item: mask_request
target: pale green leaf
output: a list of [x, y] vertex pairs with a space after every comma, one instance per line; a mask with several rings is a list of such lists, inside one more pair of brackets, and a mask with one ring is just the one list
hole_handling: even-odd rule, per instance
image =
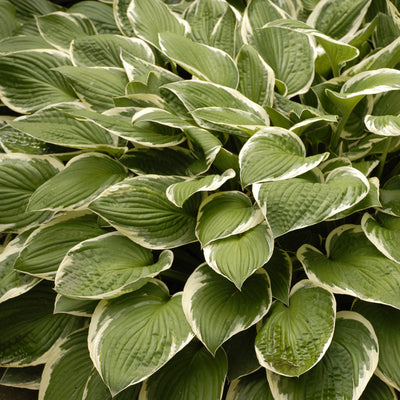
[[182, 302], [185, 315], [193, 331], [212, 354], [229, 338], [255, 324], [265, 316], [271, 304], [271, 294], [269, 278], [265, 271], [261, 270], [253, 275], [245, 282], [240, 290], [231, 282], [215, 272], [206, 264], [201, 264], [189, 277], [184, 288]]
[[299, 136], [308, 131], [313, 129], [317, 130], [320, 127], [329, 125], [338, 121], [338, 115], [322, 115], [322, 116], [307, 118], [291, 126], [289, 130]]
[[377, 135], [390, 137], [393, 136], [400, 136], [400, 116], [388, 115], [377, 116], [371, 115], [367, 115], [364, 120], [365, 125], [367, 130]]
[[60, 52], [54, 50], [40, 51], [33, 50], [24, 52], [8, 54], [1, 57], [0, 62], [0, 97], [2, 102], [14, 111], [21, 113], [30, 113], [38, 110], [46, 106], [58, 103], [76, 101], [76, 96], [74, 92], [62, 76], [54, 68], [71, 65], [69, 58]]
[[316, 281], [333, 292], [339, 294], [351, 295], [366, 301], [386, 304], [400, 309], [400, 299], [398, 295], [398, 288], [400, 284], [400, 265], [384, 256], [366, 237], [360, 226], [348, 225], [343, 225], [332, 231], [328, 236], [326, 242], [327, 257], [308, 243], [300, 248], [297, 255], [303, 266], [309, 279]]
[[221, 187], [226, 181], [235, 177], [235, 172], [231, 168], [220, 175], [208, 175], [204, 176], [185, 179], [184, 181], [173, 184], [167, 188], [166, 194], [168, 199], [178, 207], [182, 207], [184, 202], [195, 193], [205, 191], [214, 191]]
[[20, 273], [13, 268], [15, 262], [28, 236], [28, 232], [18, 236], [5, 246], [5, 247], [0, 254], [0, 303], [12, 298], [19, 296], [28, 291], [40, 282], [40, 279], [24, 274]]
[[44, 142], [74, 148], [83, 149], [116, 151], [117, 147], [117, 141], [105, 130], [91, 122], [85, 121], [79, 121], [57, 109], [52, 108], [40, 111], [32, 115], [19, 117], [14, 120], [9, 122], [10, 126]]
[[32, 390], [39, 390], [40, 382], [43, 369], [42, 365], [37, 366], [21, 368], [7, 368], [2, 376], [0, 380], [0, 384], [6, 386], [21, 388]]
[[70, 160], [62, 171], [41, 185], [31, 196], [27, 209], [28, 211], [37, 210], [72, 210], [83, 209], [106, 189], [110, 186], [124, 179], [127, 175], [127, 171], [125, 167], [117, 161], [105, 155], [98, 153], [85, 153]]
[[304, 145], [300, 138], [295, 134], [285, 129], [277, 127], [271, 127], [269, 128], [264, 128], [251, 137], [242, 148], [239, 154], [239, 158], [242, 186], [245, 187], [251, 184], [256, 183], [289, 179], [301, 175], [317, 166], [329, 156], [329, 152], [306, 157], [306, 150]]
[[214, 271], [228, 279], [240, 290], [243, 284], [253, 273], [264, 265], [272, 255], [274, 244], [271, 230], [267, 224], [263, 223], [251, 229], [237, 235], [232, 235], [223, 239], [215, 240], [203, 247], [205, 260]]
[[382, 252], [385, 256], [394, 261], [400, 263], [400, 251], [399, 247], [400, 239], [400, 218], [383, 213], [377, 214], [377, 220], [367, 213], [363, 216], [361, 223], [362, 229], [367, 237], [375, 246], [378, 250]]
[[243, 45], [238, 54], [236, 60], [239, 73], [239, 81], [238, 90], [248, 98], [258, 104], [264, 107], [267, 106], [272, 108], [273, 102], [275, 79], [275, 75], [272, 69], [263, 59], [255, 49], [249, 45]]
[[81, 320], [75, 317], [68, 315], [53, 315], [53, 305], [55, 296], [54, 292], [50, 286], [46, 284], [40, 284], [33, 288], [29, 292], [0, 304], [0, 321], [2, 328], [2, 334], [0, 340], [0, 361], [2, 366], [19, 367], [37, 365], [45, 362], [51, 350], [55, 348], [60, 340], [71, 332], [79, 328], [82, 324]]
[[47, 15], [37, 17], [37, 24], [41, 36], [53, 46], [60, 50], [68, 53], [72, 40], [83, 36], [96, 35], [97, 32], [92, 22], [85, 16], [81, 14], [75, 14], [58, 11]]
[[267, 376], [274, 399], [296, 400], [313, 399], [335, 399], [358, 400], [375, 370], [378, 359], [378, 342], [372, 326], [365, 318], [354, 312], [342, 311], [337, 314], [335, 330], [331, 345], [322, 359], [316, 366], [298, 378], [282, 376], [268, 371]]
[[12, 36], [5, 38], [0, 41], [0, 53], [5, 54], [28, 51], [31, 50], [37, 50], [54, 49], [54, 47], [44, 40], [41, 36], [25, 35], [20, 35], [16, 36]]
[[327, 175], [325, 182], [321, 181], [322, 177], [309, 172], [302, 176], [282, 181], [270, 182], [253, 185], [253, 192], [258, 204], [268, 221], [275, 237], [280, 236], [290, 231], [315, 224], [351, 207], [359, 202], [369, 193], [369, 183], [365, 176], [355, 169], [350, 167], [341, 167], [335, 169]]
[[237, 191], [226, 191], [211, 195], [204, 200], [200, 206], [197, 219], [196, 234], [200, 242], [204, 246], [215, 240], [226, 238], [229, 236], [243, 233], [259, 224], [263, 219], [262, 215], [258, 209], [253, 206], [249, 198], [241, 192]]
[[188, 121], [173, 113], [163, 109], [150, 107], [147, 107], [135, 113], [132, 119], [133, 125], [145, 122], [151, 122], [171, 127], [172, 128], [182, 129], [189, 128], [193, 127], [193, 121]]
[[69, 249], [84, 240], [104, 234], [104, 230], [99, 227], [97, 223], [97, 218], [95, 215], [80, 213], [70, 213], [59, 217], [46, 224], [42, 224], [38, 229], [31, 233], [28, 239], [23, 245], [15, 262], [14, 268], [19, 271], [35, 276], [46, 278], [54, 278], [59, 265]]
[[14, 31], [18, 28], [19, 25], [16, 16], [16, 11], [12, 4], [6, 0], [1, 0], [0, 3], [0, 39], [2, 39], [12, 35]]
[[140, 393], [139, 400], [158, 400], [161, 398], [164, 400], [180, 400], [195, 399], [220, 400], [222, 393], [228, 366], [226, 355], [223, 349], [219, 349], [214, 358], [200, 342], [193, 340], [158, 372], [150, 377], [144, 384]]
[[117, 232], [112, 232], [101, 236], [83, 241], [68, 251], [58, 269], [55, 281], [55, 289], [58, 293], [71, 298], [82, 299], [98, 299], [115, 297], [138, 289], [146, 284], [150, 278], [171, 267], [173, 259], [173, 254], [169, 249], [160, 254], [158, 261], [154, 262], [151, 250], [144, 248]]
[[375, 373], [384, 381], [398, 390], [400, 390], [400, 372], [398, 366], [398, 362], [400, 355], [400, 311], [390, 307], [378, 304], [368, 303], [360, 301], [356, 301], [351, 309], [361, 314], [370, 321], [376, 333], [379, 344], [379, 361], [377, 369]]
[[125, 72], [118, 68], [106, 67], [63, 66], [54, 69], [58, 72], [62, 74], [74, 89], [84, 104], [93, 110], [101, 112], [114, 107], [113, 97], [121, 96], [125, 94], [125, 87], [128, 82]]
[[57, 295], [55, 300], [54, 309], [54, 314], [64, 313], [81, 317], [91, 317], [98, 302], [94, 300], [82, 300], [74, 299], [59, 295]]
[[162, 52], [169, 58], [194, 76], [200, 79], [229, 87], [236, 88], [238, 84], [239, 78], [238, 70], [232, 58], [226, 53], [221, 50], [215, 48], [204, 44], [195, 42], [183, 36], [169, 32], [159, 33], [159, 41]]
[[142, 40], [135, 38], [130, 38], [122, 36], [109, 34], [101, 34], [103, 35], [90, 36], [78, 38], [73, 41], [71, 45], [71, 57], [74, 65], [93, 67], [99, 66], [104, 67], [118, 67], [123, 68], [123, 63], [120, 56], [122, 50], [146, 61], [154, 64], [154, 55], [150, 47]]
[[336, 302], [332, 293], [306, 279], [297, 283], [291, 290], [288, 307], [278, 301], [273, 304], [264, 324], [257, 334], [255, 344], [257, 356], [261, 365], [269, 370], [285, 376], [300, 376], [317, 364], [329, 347], [334, 333], [336, 308]]
[[266, 373], [264, 369], [259, 369], [258, 371], [246, 376], [242, 377], [231, 382], [226, 398], [226, 400], [274, 400], [266, 377]]
[[127, 13], [129, 19], [137, 36], [149, 42], [160, 49], [158, 33], [169, 32], [184, 36], [191, 31], [188, 23], [170, 10], [168, 6], [160, 0], [132, 0], [128, 8]]
[[371, 0], [320, 0], [308, 18], [307, 23], [318, 30], [335, 39], [339, 39], [347, 43], [352, 38], [359, 28], [371, 3]]
[[48, 220], [53, 216], [52, 212], [31, 212], [25, 211], [31, 196], [35, 190], [49, 179], [58, 173], [63, 168], [63, 164], [56, 159], [51, 157], [20, 154], [11, 154], [0, 154], [0, 193], [1, 197], [0, 216], [0, 231], [17, 231], [38, 225]]
[[291, 97], [308, 91], [313, 81], [315, 72], [314, 63], [316, 55], [316, 47], [313, 41], [309, 36], [297, 31], [283, 28], [284, 27], [266, 25], [265, 27], [255, 30], [249, 39], [249, 43], [256, 49], [264, 60], [273, 70], [275, 74], [275, 78], [283, 82], [287, 87], [287, 95]]
[[117, 25], [120, 30], [125, 36], [132, 37], [134, 36], [134, 33], [132, 25], [129, 20], [127, 13], [128, 7], [131, 1], [132, 0], [113, 0], [113, 9], [115, 21]]
[[88, 340], [90, 355], [94, 364], [113, 395], [132, 385], [142, 381], [158, 370], [191, 340], [193, 335], [183, 313], [182, 306], [182, 295], [178, 293], [170, 297], [166, 286], [159, 281], [155, 280], [135, 292], [110, 300], [102, 300], [96, 309], [90, 324]]
[[181, 180], [179, 178], [166, 176], [147, 175], [127, 179], [107, 189], [100, 197], [90, 204], [89, 208], [105, 219], [120, 232], [144, 247], [155, 249], [168, 249], [186, 244], [196, 240], [194, 230], [196, 221], [195, 214], [197, 207], [197, 200], [186, 202], [183, 208], [176, 207], [167, 198], [165, 193], [168, 186]]
[[281, 249], [275, 247], [272, 256], [264, 267], [270, 277], [273, 297], [277, 299], [283, 303], [288, 306], [289, 304], [289, 294], [292, 278], [292, 262], [290, 257], [288, 253]]

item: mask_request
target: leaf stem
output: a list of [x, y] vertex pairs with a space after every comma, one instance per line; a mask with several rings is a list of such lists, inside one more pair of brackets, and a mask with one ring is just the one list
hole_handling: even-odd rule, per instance
[[336, 130], [332, 136], [331, 139], [330, 146], [330, 150], [337, 155], [338, 151], [338, 147], [340, 139], [341, 133], [342, 133], [347, 122], [351, 112], [345, 112], [347, 113], [343, 115], [338, 124]]
[[383, 172], [387, 157], [392, 141], [392, 137], [389, 137], [386, 142], [383, 152], [380, 158], [380, 162], [379, 169], [377, 175], [380, 180]]

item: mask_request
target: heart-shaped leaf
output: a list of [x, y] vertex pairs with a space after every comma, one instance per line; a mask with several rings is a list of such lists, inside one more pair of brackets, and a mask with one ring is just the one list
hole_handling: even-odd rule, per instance
[[316, 281], [335, 293], [355, 296], [363, 300], [385, 304], [400, 308], [400, 300], [397, 289], [400, 284], [400, 264], [385, 257], [366, 237], [360, 226], [348, 225], [343, 225], [332, 231], [326, 239], [326, 245], [327, 257], [311, 245], [304, 245], [298, 250], [297, 257], [301, 262], [309, 279]]
[[274, 399], [300, 400], [322, 398], [330, 398], [333, 392], [335, 398], [358, 400], [373, 374], [378, 362], [378, 342], [372, 326], [364, 317], [357, 313], [349, 311], [342, 311], [337, 314], [334, 337], [331, 344], [322, 360], [313, 368], [297, 378], [282, 376], [267, 370], [267, 376]]
[[394, 261], [400, 263], [400, 251], [398, 245], [400, 242], [400, 218], [382, 213], [378, 214], [378, 223], [373, 217], [366, 213], [363, 217], [361, 224], [365, 234], [368, 238], [385, 256]]
[[400, 311], [390, 307], [378, 304], [369, 303], [361, 301], [356, 301], [351, 309], [361, 314], [370, 321], [374, 329], [378, 339], [379, 345], [379, 361], [376, 373], [388, 384], [396, 388], [396, 390], [400, 390], [400, 372], [397, 366], [400, 352]]
[[253, 184], [253, 195], [268, 221], [275, 237], [280, 236], [290, 231], [315, 224], [351, 207], [359, 202], [369, 193], [369, 183], [366, 177], [356, 169], [349, 167], [341, 167], [335, 169], [327, 175], [325, 182], [322, 182], [322, 177], [311, 171], [302, 176], [281, 181]]
[[190, 398], [216, 400], [221, 398], [224, 383], [227, 372], [228, 365], [226, 356], [223, 349], [219, 349], [213, 357], [199, 341], [194, 340], [189, 344], [162, 368], [145, 382], [140, 393], [140, 399], [145, 400], [157, 400], [161, 398], [164, 400], [186, 400]]
[[116, 232], [111, 232], [93, 239], [83, 241], [69, 251], [61, 263], [56, 275], [55, 288], [58, 293], [69, 297], [81, 299], [97, 299], [115, 297], [124, 293], [133, 291], [146, 284], [148, 280], [171, 266], [173, 259], [173, 253], [167, 250], [160, 254], [159, 260], [154, 263], [152, 252], [136, 244], [126, 237]]
[[329, 153], [325, 153], [307, 157], [305, 146], [299, 137], [290, 131], [277, 127], [271, 127], [260, 130], [247, 141], [240, 151], [239, 158], [242, 186], [244, 187], [250, 184], [264, 182], [268, 181], [283, 180], [295, 177], [304, 173], [316, 167], [329, 156]]
[[196, 235], [203, 246], [215, 240], [225, 238], [232, 235], [240, 234], [258, 225], [263, 219], [261, 212], [253, 206], [249, 198], [241, 192], [234, 191], [224, 192], [216, 193], [206, 198], [202, 203], [199, 209], [196, 228]]
[[97, 307], [90, 323], [88, 340], [90, 355], [94, 364], [113, 395], [118, 393], [127, 387], [142, 381], [158, 370], [191, 340], [193, 335], [183, 313], [182, 306], [182, 295], [177, 293], [170, 298], [167, 287], [160, 281], [154, 280], [137, 291], [111, 300], [102, 300]]
[[195, 214], [197, 210], [198, 202], [194, 197], [187, 201], [182, 208], [176, 206], [169, 201], [166, 196], [166, 190], [170, 185], [182, 181], [178, 177], [147, 175], [127, 179], [110, 187], [99, 196], [95, 201], [90, 204], [89, 208], [105, 219], [120, 232], [144, 247], [155, 249], [168, 249], [186, 244], [196, 240], [194, 232], [196, 221]]
[[257, 226], [237, 235], [232, 235], [226, 238], [215, 240], [203, 247], [205, 260], [214, 271], [222, 275], [234, 283], [239, 290], [243, 284], [254, 272], [265, 264], [271, 256], [273, 251], [274, 243], [271, 230], [267, 224], [264, 223]]
[[229, 87], [236, 88], [238, 84], [239, 78], [238, 70], [232, 58], [226, 53], [221, 50], [191, 40], [181, 35], [169, 32], [159, 33], [159, 43], [164, 54], [194, 76], [202, 80], [212, 82]]
[[257, 335], [255, 343], [257, 356], [261, 365], [270, 370], [284, 376], [299, 376], [313, 367], [323, 357], [331, 342], [334, 332], [336, 308], [336, 302], [334, 296], [328, 291], [306, 279], [297, 283], [291, 290], [288, 307], [278, 301], [273, 304], [264, 324]]
[[61, 262], [68, 250], [82, 241], [104, 234], [106, 232], [101, 229], [97, 223], [97, 216], [89, 214], [86, 212], [70, 213], [57, 218], [35, 230], [24, 244], [13, 267], [17, 270], [32, 275], [50, 279], [54, 278], [56, 272]]
[[231, 282], [215, 272], [206, 264], [202, 264], [192, 274], [187, 281], [183, 293], [182, 303], [185, 315], [191, 326], [193, 331], [211, 353], [215, 354], [216, 350], [227, 340], [235, 334], [244, 330], [255, 324], [267, 313], [271, 303], [271, 295], [269, 278], [265, 271], [261, 270], [253, 275], [245, 282], [240, 290]]
[[185, 179], [184, 181], [173, 184], [167, 188], [166, 194], [169, 200], [177, 206], [182, 207], [183, 203], [196, 192], [205, 191], [212, 191], [216, 190], [221, 186], [228, 180], [233, 178], [235, 176], [235, 172], [232, 168], [219, 175], [210, 175]]

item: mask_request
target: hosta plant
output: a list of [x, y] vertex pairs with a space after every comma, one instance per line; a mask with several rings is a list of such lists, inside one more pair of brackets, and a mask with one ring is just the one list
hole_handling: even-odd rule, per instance
[[179, 1], [144, 0], [84, 1], [59, 4], [45, 0], [0, 0], [0, 221], [1, 235], [0, 274], [0, 364], [6, 369], [0, 384], [38, 390], [39, 400], [219, 400], [396, 400], [400, 387], [400, 3], [395, 0], [209, 0]]

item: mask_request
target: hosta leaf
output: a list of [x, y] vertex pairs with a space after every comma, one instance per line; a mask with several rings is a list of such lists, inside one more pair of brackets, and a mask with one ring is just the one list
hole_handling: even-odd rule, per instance
[[207, 45], [195, 42], [183, 36], [169, 32], [164, 32], [159, 35], [159, 43], [164, 54], [194, 76], [202, 80], [212, 82], [229, 87], [236, 88], [238, 84], [239, 76], [238, 70], [233, 60], [228, 54], [223, 51]]
[[116, 149], [117, 145], [116, 141], [108, 132], [91, 122], [85, 121], [79, 121], [56, 109], [46, 109], [29, 116], [24, 116], [9, 122], [12, 127], [21, 131], [35, 138], [48, 143], [80, 149], [95, 149], [112, 151]]
[[135, 113], [132, 119], [132, 122], [134, 125], [142, 122], [151, 122], [167, 126], [174, 128], [181, 129], [189, 128], [193, 127], [193, 121], [187, 121], [180, 117], [166, 110], [158, 108], [147, 107]]
[[81, 300], [69, 298], [65, 296], [57, 295], [54, 306], [54, 314], [64, 313], [82, 317], [91, 317], [99, 301], [91, 300]]
[[254, 208], [249, 198], [243, 193], [236, 191], [215, 193], [204, 200], [200, 207], [197, 219], [196, 234], [199, 240], [203, 246], [215, 240], [225, 238], [232, 235], [240, 234], [256, 226], [263, 220], [262, 215], [258, 209]]
[[25, 22], [27, 19], [31, 19], [33, 15], [42, 15], [57, 11], [61, 8], [60, 7], [48, 0], [38, 0], [34, 2], [27, 2], [23, 0], [12, 0], [10, 1], [16, 9], [18, 18]]
[[214, 271], [229, 279], [240, 290], [246, 279], [265, 264], [272, 255], [274, 244], [272, 233], [268, 225], [264, 223], [253, 228], [238, 235], [232, 235], [226, 238], [212, 241], [203, 248], [205, 260]]
[[378, 304], [368, 303], [360, 301], [356, 301], [351, 309], [361, 314], [370, 321], [376, 333], [379, 344], [379, 361], [376, 374], [388, 384], [396, 388], [396, 390], [400, 390], [400, 372], [397, 366], [400, 355], [400, 311], [390, 307]]
[[386, 136], [400, 136], [400, 117], [392, 115], [385, 115], [381, 116], [367, 115], [364, 120], [367, 130], [377, 135]]
[[289, 293], [291, 284], [292, 276], [292, 262], [290, 257], [288, 253], [280, 249], [275, 247], [272, 256], [264, 267], [266, 270], [271, 280], [272, 292], [273, 297], [277, 299], [283, 303], [288, 306], [289, 304]]
[[259, 206], [267, 218], [275, 237], [280, 236], [290, 231], [315, 224], [351, 207], [363, 199], [369, 191], [369, 183], [365, 176], [355, 169], [350, 167], [340, 167], [329, 173], [324, 183], [310, 172], [302, 176], [282, 181], [270, 182], [253, 185], [253, 192]]
[[74, 14], [62, 12], [57, 12], [42, 16], [37, 16], [37, 23], [41, 36], [53, 46], [63, 51], [68, 52], [70, 47], [71, 41], [82, 36], [95, 35], [97, 32], [91, 21], [85, 16], [81, 14]]
[[84, 208], [107, 188], [112, 185], [122, 180], [128, 175], [125, 167], [117, 161], [99, 153], [87, 153], [78, 156], [71, 159], [63, 170], [40, 186], [32, 195], [29, 201], [27, 210], [74, 210]]
[[400, 309], [400, 299], [398, 295], [398, 288], [400, 284], [400, 265], [384, 256], [365, 236], [360, 226], [344, 225], [333, 230], [327, 238], [326, 243], [327, 257], [315, 248], [309, 245], [303, 245], [298, 251], [298, 256], [309, 278], [320, 283], [335, 293], [351, 295], [367, 301], [386, 304]]
[[336, 304], [334, 296], [328, 291], [307, 280], [303, 280], [297, 283], [291, 290], [288, 307], [278, 301], [273, 304], [264, 325], [257, 334], [255, 344], [257, 356], [261, 365], [270, 370], [285, 376], [299, 376], [313, 367], [323, 357], [331, 342], [334, 332]]
[[400, 218], [398, 217], [385, 214], [378, 214], [378, 222], [370, 215], [367, 212], [363, 217], [361, 224], [365, 234], [368, 238], [375, 246], [379, 250], [388, 258], [396, 262], [400, 263], [400, 253], [398, 245], [400, 242]]
[[75, 317], [68, 315], [53, 315], [54, 292], [48, 285], [40, 284], [24, 294], [0, 304], [0, 321], [2, 325], [2, 334], [0, 340], [0, 361], [3, 366], [20, 367], [41, 364], [45, 362], [51, 350], [56, 347], [59, 341], [64, 337], [81, 326], [81, 320]]
[[242, 186], [244, 187], [254, 183], [258, 183], [270, 181], [283, 180], [300, 175], [316, 167], [329, 156], [329, 153], [324, 153], [308, 157], [306, 157], [306, 150], [304, 145], [300, 138], [295, 134], [282, 128], [276, 127], [264, 128], [251, 137], [244, 145], [239, 154], [239, 158]]
[[170, 298], [167, 288], [159, 281], [153, 281], [137, 291], [111, 300], [102, 300], [96, 309], [91, 321], [89, 332], [89, 349], [91, 358], [104, 381], [114, 395], [129, 386], [144, 380], [159, 369], [191, 340], [193, 335], [182, 311], [182, 295], [178, 293]]
[[87, 329], [80, 330], [68, 336], [50, 356], [46, 362], [42, 377], [42, 381], [39, 393], [39, 400], [55, 400], [61, 397], [67, 397], [71, 399], [81, 399], [83, 395], [86, 383], [93, 369], [93, 364], [90, 358], [87, 343]]
[[339, 39], [345, 42], [349, 41], [354, 35], [360, 26], [371, 2], [371, 0], [346, 0], [342, 1], [334, 0], [321, 0], [316, 6], [308, 18], [307, 23], [318, 30], [335, 39]]
[[240, 290], [228, 280], [216, 273], [206, 264], [202, 264], [192, 274], [187, 281], [184, 288], [182, 302], [185, 315], [193, 331], [212, 354], [229, 338], [257, 323], [267, 313], [271, 303], [271, 295], [269, 278], [265, 271], [261, 270], [250, 277], [244, 284]]
[[[163, 88], [174, 93], [183, 103], [187, 109], [191, 112], [197, 109], [207, 107], [223, 107], [237, 109], [247, 112], [264, 121], [267, 126], [269, 122], [268, 115], [264, 109], [244, 96], [239, 92], [233, 89], [208, 82], [198, 81], [181, 81], [164, 85]], [[199, 122], [200, 126], [204, 125], [207, 129], [210, 125], [202, 123], [201, 119]]]
[[137, 144], [148, 147], [168, 147], [177, 145], [184, 141], [184, 136], [182, 132], [175, 132], [175, 130], [162, 130], [159, 126], [148, 123], [142, 123], [135, 126], [131, 123], [131, 119], [117, 113], [113, 114], [110, 109], [110, 114], [103, 114], [79, 108], [62, 108], [67, 113], [77, 118], [90, 121], [107, 130], [111, 133]]
[[322, 360], [313, 368], [298, 378], [287, 377], [279, 375], [269, 371], [267, 373], [269, 383], [274, 398], [284, 398], [288, 400], [321, 399], [342, 399], [357, 400], [372, 376], [378, 362], [378, 342], [371, 324], [363, 317], [355, 312], [341, 311], [337, 315], [334, 337], [330, 346]]
[[10, 2], [6, 0], [1, 0], [0, 3], [0, 39], [2, 39], [12, 35], [14, 31], [18, 28], [18, 22], [16, 16], [16, 10]]
[[275, 75], [272, 69], [263, 59], [255, 49], [249, 45], [243, 45], [238, 54], [236, 60], [239, 73], [239, 81], [238, 90], [248, 98], [258, 104], [264, 107], [267, 106], [272, 107], [273, 103], [273, 97], [275, 81]]
[[128, 7], [131, 1], [132, 0], [114, 0], [113, 4], [113, 8], [115, 20], [116, 23], [121, 32], [126, 36], [133, 37], [134, 33], [132, 25], [129, 20], [127, 13]]
[[[110, 4], [103, 4], [107, 2], [103, 2], [90, 0], [86, 0], [73, 4], [68, 10], [68, 12], [82, 14], [89, 18], [95, 27], [99, 34], [118, 34], [120, 33], [116, 24], [113, 13], [113, 9]], [[113, 3], [110, 0], [108, 3]]]
[[104, 192], [98, 199], [91, 203], [89, 208], [101, 216], [122, 233], [137, 243], [147, 248], [158, 249], [166, 249], [183, 245], [195, 240], [194, 230], [196, 221], [195, 214], [197, 208], [196, 200], [187, 202], [183, 208], [176, 207], [167, 199], [165, 192], [168, 186], [179, 181], [179, 178], [163, 176], [148, 175], [127, 179], [120, 183], [112, 186]]
[[149, 62], [154, 63], [154, 55], [150, 47], [142, 40], [135, 38], [129, 38], [117, 35], [106, 34], [91, 36], [78, 38], [73, 41], [71, 45], [71, 54], [72, 60], [75, 65], [93, 67], [99, 66], [104, 67], [119, 67], [123, 68], [123, 63], [120, 56], [122, 49], [136, 56]]
[[57, 173], [63, 168], [63, 164], [54, 158], [43, 156], [39, 156], [19, 154], [2, 154], [0, 157], [0, 193], [1, 197], [0, 218], [0, 230], [6, 230], [17, 231], [38, 225], [48, 220], [52, 217], [53, 213], [49, 212], [30, 212], [26, 211], [29, 200], [33, 192], [41, 185]]
[[14, 266], [15, 269], [32, 275], [47, 278], [53, 278], [58, 268], [60, 263], [69, 249], [84, 240], [100, 235], [105, 233], [97, 224], [97, 217], [94, 215], [78, 213], [70, 213], [55, 219], [49, 223], [42, 225], [32, 233], [24, 244], [19, 254]]
[[235, 177], [235, 170], [230, 169], [219, 175], [208, 175], [204, 176], [185, 179], [184, 181], [173, 184], [167, 188], [166, 194], [168, 199], [178, 207], [182, 207], [184, 202], [195, 193], [202, 191], [212, 191], [216, 190], [223, 185], [226, 181]]
[[125, 87], [128, 82], [126, 75], [121, 69], [109, 67], [101, 67], [65, 66], [54, 69], [62, 74], [71, 85], [84, 103], [94, 110], [101, 112], [113, 107], [114, 105], [112, 98], [115, 97], [125, 95]]
[[48, 50], [50, 51], [29, 51], [4, 55], [0, 60], [0, 96], [3, 103], [13, 110], [20, 113], [30, 113], [52, 104], [66, 102], [70, 102], [76, 100], [76, 96], [74, 92], [62, 76], [54, 68], [62, 66], [70, 66], [69, 58], [60, 52]]
[[12, 298], [19, 296], [28, 291], [34, 286], [40, 282], [40, 279], [24, 274], [17, 272], [13, 267], [18, 255], [22, 248], [24, 243], [27, 239], [28, 233], [23, 234], [18, 236], [5, 247], [0, 254], [0, 303]]
[[21, 388], [33, 390], [39, 390], [39, 389], [43, 368], [42, 364], [37, 366], [21, 368], [7, 368], [2, 376], [0, 380], [0, 384], [6, 386]]
[[400, 216], [400, 175], [396, 175], [389, 179], [384, 185], [380, 191], [380, 197], [383, 207], [384, 211], [395, 215]]
[[276, 79], [282, 81], [287, 87], [287, 95], [290, 97], [307, 92], [310, 87], [314, 77], [314, 62], [316, 55], [315, 45], [310, 37], [294, 30], [290, 30], [277, 26], [271, 26], [267, 25], [254, 31], [248, 43], [254, 46], [266, 63], [274, 70]]
[[0, 41], [0, 53], [5, 54], [19, 52], [23, 52], [29, 50], [37, 50], [54, 49], [54, 47], [44, 40], [41, 36], [25, 35], [19, 35], [17, 36], [12, 36], [5, 38]]
[[165, 400], [186, 400], [190, 398], [199, 399], [219, 400], [221, 397], [228, 366], [226, 355], [223, 349], [219, 349], [214, 358], [200, 342], [196, 341], [192, 341], [160, 370], [146, 381], [143, 386], [139, 398], [142, 400], [157, 400], [161, 398]]
[[250, 375], [245, 376], [235, 380], [230, 384], [226, 399], [227, 400], [274, 400], [267, 380], [265, 370], [261, 369], [256, 372]]
[[385, 383], [381, 380], [375, 375], [370, 379], [367, 385], [360, 398], [360, 400], [398, 400], [397, 396], [393, 388]]
[[85, 240], [71, 249], [61, 263], [56, 275], [55, 288], [58, 293], [72, 298], [85, 299], [98, 299], [114, 297], [137, 289], [146, 284], [148, 280], [171, 266], [173, 259], [173, 254], [169, 249], [161, 253], [158, 261], [154, 263], [152, 252], [136, 244], [126, 237], [116, 232], [111, 232], [96, 238]]
[[155, 47], [160, 48], [158, 33], [170, 32], [185, 36], [190, 30], [189, 24], [171, 11], [167, 5], [160, 0], [132, 0], [128, 8], [127, 14], [136, 35], [154, 45]]

